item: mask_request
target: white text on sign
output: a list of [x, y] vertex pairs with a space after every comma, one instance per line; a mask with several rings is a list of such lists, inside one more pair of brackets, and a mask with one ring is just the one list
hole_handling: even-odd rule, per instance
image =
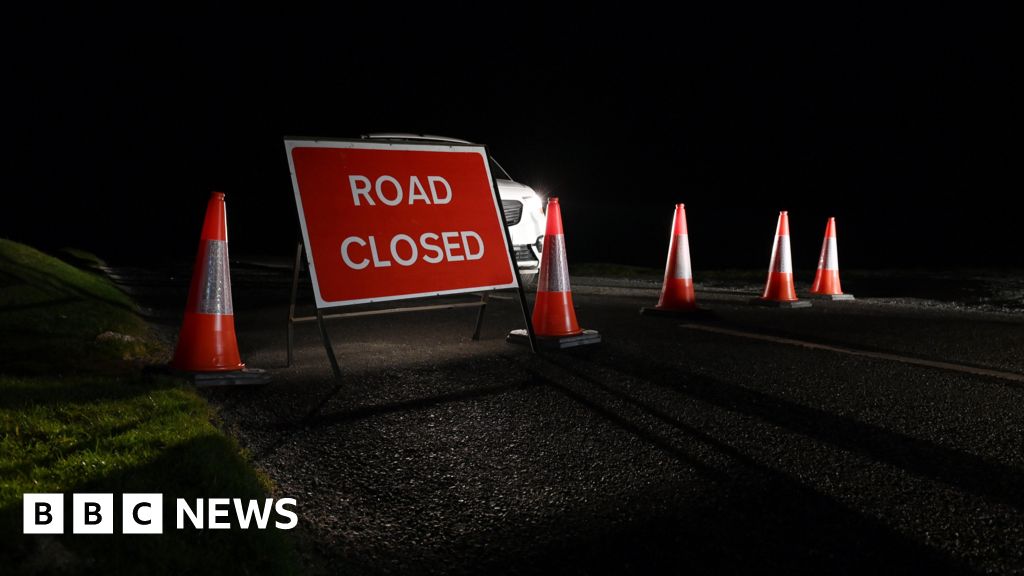
[[[365, 238], [358, 236], [350, 236], [341, 241], [340, 254], [345, 265], [354, 270], [361, 270], [371, 266], [375, 268], [391, 267], [393, 262], [401, 266], [411, 266], [419, 261], [431, 264], [479, 260], [484, 256], [484, 244], [478, 232], [464, 231], [424, 232], [415, 239], [408, 234], [396, 234], [389, 240], [379, 239], [372, 235]], [[396, 206], [421, 202], [427, 205], [442, 205], [450, 203], [453, 197], [452, 187], [445, 178], [438, 176], [426, 176], [425, 180], [415, 175], [411, 176], [406, 187], [395, 177], [383, 174], [374, 179], [361, 175], [348, 175], [348, 182], [354, 206]]]
[[[355, 206], [361, 206], [361, 199], [371, 206], [376, 205], [373, 199], [373, 195], [383, 204], [389, 206], [396, 206], [403, 203], [406, 193], [397, 179], [389, 175], [378, 176], [372, 185], [368, 177], [360, 175], [349, 175], [349, 182]], [[408, 202], [409, 206], [419, 201], [429, 204], [448, 204], [452, 198], [452, 189], [448, 182], [441, 176], [428, 176], [427, 180], [430, 193], [429, 198], [419, 178], [413, 174], [407, 188]], [[443, 188], [444, 196], [439, 196], [439, 186]], [[374, 194], [370, 196], [371, 188]]]

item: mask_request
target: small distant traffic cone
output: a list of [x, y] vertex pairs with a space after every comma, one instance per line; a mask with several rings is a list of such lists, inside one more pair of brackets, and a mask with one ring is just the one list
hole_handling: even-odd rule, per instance
[[[573, 304], [567, 263], [564, 234], [561, 219], [560, 206], [557, 198], [549, 198], [547, 208], [547, 222], [532, 321], [533, 329], [539, 345], [548, 348], [566, 348], [601, 342], [598, 331], [581, 329], [578, 325]], [[520, 329], [511, 331], [506, 341], [519, 343], [528, 342], [528, 331]]]
[[795, 291], [793, 278], [789, 231], [788, 211], [780, 212], [767, 282], [762, 296], [751, 301], [756, 304], [775, 307], [797, 308], [810, 307], [812, 303], [798, 300]]
[[690, 315], [697, 311], [692, 275], [685, 208], [683, 204], [676, 204], [663, 285], [657, 307], [641, 307], [641, 315]]
[[252, 384], [265, 382], [269, 379], [262, 370], [247, 368], [240, 358], [235, 332], [228, 257], [226, 210], [223, 192], [213, 192], [208, 203], [183, 321], [171, 366], [174, 370], [191, 374], [196, 384]]
[[854, 296], [842, 292], [839, 274], [837, 242], [835, 218], [830, 216], [827, 224], [825, 235], [819, 260], [815, 279], [811, 289], [813, 297], [837, 300], [854, 300]]

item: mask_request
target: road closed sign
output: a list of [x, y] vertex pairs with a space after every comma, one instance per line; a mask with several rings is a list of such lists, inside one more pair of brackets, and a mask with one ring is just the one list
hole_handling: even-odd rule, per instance
[[501, 210], [490, 170], [485, 147], [473, 145], [448, 145], [287, 138], [285, 142], [298, 212], [318, 308], [516, 287], [516, 277]]

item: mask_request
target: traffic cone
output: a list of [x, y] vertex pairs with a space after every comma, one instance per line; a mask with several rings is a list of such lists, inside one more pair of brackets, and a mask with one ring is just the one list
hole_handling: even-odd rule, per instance
[[762, 296], [751, 301], [756, 304], [777, 307], [795, 308], [810, 307], [812, 303], [798, 300], [794, 288], [789, 232], [788, 211], [780, 212], [767, 282]]
[[235, 332], [229, 268], [225, 199], [222, 192], [213, 192], [208, 203], [183, 321], [171, 366], [174, 370], [191, 374], [196, 384], [261, 383], [267, 380], [263, 370], [246, 368], [240, 358]]
[[853, 295], [842, 293], [839, 272], [835, 217], [830, 217], [827, 223], [826, 230], [815, 278], [811, 291], [814, 297], [836, 300], [854, 300]]
[[[583, 330], [578, 325], [573, 304], [567, 264], [564, 234], [561, 219], [560, 206], [557, 198], [549, 198], [547, 206], [547, 221], [532, 321], [532, 326], [539, 345], [549, 348], [566, 348], [601, 342], [600, 334], [592, 330]], [[527, 337], [527, 330], [513, 330], [506, 339], [511, 342], [523, 342], [523, 338]]]
[[683, 204], [676, 204], [663, 285], [657, 307], [641, 307], [641, 314], [650, 315], [670, 315], [674, 316], [691, 314], [697, 310], [692, 275], [685, 208]]

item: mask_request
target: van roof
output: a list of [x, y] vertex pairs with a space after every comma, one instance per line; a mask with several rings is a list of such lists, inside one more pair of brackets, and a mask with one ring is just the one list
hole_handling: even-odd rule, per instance
[[471, 144], [472, 142], [462, 139], [436, 135], [390, 132], [380, 132], [367, 134], [360, 136], [364, 139], [387, 139], [410, 140], [423, 140], [438, 141], [458, 143]]

